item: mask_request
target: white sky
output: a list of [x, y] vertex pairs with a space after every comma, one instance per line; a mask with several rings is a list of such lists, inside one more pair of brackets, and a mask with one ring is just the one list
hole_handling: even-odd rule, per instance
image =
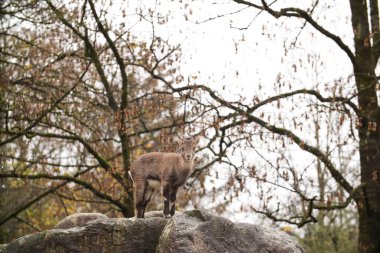
[[[206, 22], [197, 24], [211, 17], [216, 17], [225, 13], [233, 12], [243, 7], [231, 1], [197, 1], [190, 3], [187, 12], [191, 10], [193, 14], [188, 16], [190, 21], [185, 21], [181, 7], [185, 5], [165, 1], [161, 8], [165, 14], [165, 8], [169, 9], [171, 19], [168, 23], [157, 28], [162, 37], [167, 38], [174, 44], [180, 43], [183, 54], [181, 69], [184, 74], [192, 75], [200, 71], [197, 82], [201, 82], [217, 88], [226, 85], [229, 94], [228, 87], [233, 93], [252, 94], [256, 89], [259, 82], [269, 88], [272, 94], [272, 85], [276, 80], [278, 72], [292, 72], [291, 66], [298, 57], [307, 53], [320, 54], [327, 64], [320, 78], [319, 82], [330, 82], [341, 77], [346, 77], [351, 74], [351, 68], [348, 59], [334, 43], [317, 33], [312, 39], [309, 33], [315, 30], [308, 25], [301, 34], [299, 41], [307, 41], [287, 55], [283, 62], [280, 61], [284, 54], [284, 40], [289, 45], [298, 33], [303, 22], [297, 19], [284, 18], [277, 20], [266, 13], [262, 13], [253, 21], [248, 30], [242, 31], [230, 28], [230, 24], [236, 27], [246, 27], [259, 12], [251, 8], [236, 14]], [[319, 8], [315, 12], [315, 17], [322, 17], [320, 21], [328, 29], [341, 37], [349, 46], [353, 45], [350, 20], [345, 16], [349, 11], [348, 2], [336, 1], [340, 4], [329, 10]], [[312, 86], [309, 76], [297, 74], [298, 84], [294, 81], [294, 88]], [[311, 6], [311, 1], [281, 1], [290, 3], [282, 6], [299, 6], [300, 2], [307, 6]], [[274, 39], [268, 39], [268, 35], [271, 36], [275, 35]], [[237, 51], [234, 43], [238, 43]], [[236, 71], [240, 72], [238, 77]], [[323, 19], [325, 15], [327, 20]], [[241, 41], [244, 36], [244, 42]]]

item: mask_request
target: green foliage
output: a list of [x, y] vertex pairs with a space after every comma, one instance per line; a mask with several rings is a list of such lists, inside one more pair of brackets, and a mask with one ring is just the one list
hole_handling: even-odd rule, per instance
[[305, 229], [305, 235], [300, 240], [300, 242], [309, 253], [354, 253], [358, 252], [357, 242], [358, 236], [357, 215], [348, 210], [342, 210], [326, 213], [319, 223], [310, 225], [310, 223]]

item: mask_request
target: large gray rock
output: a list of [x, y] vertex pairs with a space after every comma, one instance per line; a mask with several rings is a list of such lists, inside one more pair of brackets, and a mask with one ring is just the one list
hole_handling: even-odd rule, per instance
[[234, 223], [222, 217], [212, 215], [203, 211], [198, 210], [194, 210], [172, 217], [165, 227], [157, 247], [157, 252], [162, 253], [193, 252], [211, 252], [246, 253], [250, 252], [255, 253], [300, 253], [304, 252], [297, 242], [287, 234], [283, 232], [261, 226], [242, 223]]
[[76, 213], [66, 217], [58, 223], [55, 227], [57, 229], [66, 229], [84, 225], [94, 220], [109, 219], [106, 215], [98, 213]]
[[116, 219], [107, 219], [91, 221], [83, 226], [66, 229], [54, 229], [22, 237], [13, 241], [4, 248], [0, 248], [0, 253], [98, 253], [130, 253], [155, 252], [156, 246], [162, 231], [167, 221], [163, 218], [153, 217], [145, 219], [126, 219], [122, 218]]
[[195, 252], [204, 253], [220, 252], [237, 253], [242, 252], [269, 253], [301, 253], [305, 251], [287, 234], [272, 229], [250, 224], [234, 223], [226, 219], [203, 211], [194, 210], [183, 213], [178, 213], [170, 219], [164, 219], [161, 212], [147, 212], [144, 219], [107, 219], [95, 220], [74, 228], [64, 229], [54, 229], [35, 234], [22, 237], [13, 241], [7, 245], [0, 245], [0, 253], [100, 253], [169, 252], [178, 253]]

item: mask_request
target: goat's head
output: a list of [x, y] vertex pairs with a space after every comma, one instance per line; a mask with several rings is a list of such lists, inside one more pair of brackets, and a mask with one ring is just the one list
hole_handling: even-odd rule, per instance
[[186, 161], [192, 161], [194, 158], [195, 153], [195, 149], [198, 143], [199, 137], [186, 137], [188, 138], [178, 140], [178, 144], [179, 144], [182, 156]]

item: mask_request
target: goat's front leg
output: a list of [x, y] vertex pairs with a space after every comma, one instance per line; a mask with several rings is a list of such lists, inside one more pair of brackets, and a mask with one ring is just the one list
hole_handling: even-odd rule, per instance
[[167, 181], [161, 181], [161, 193], [164, 199], [164, 208], [163, 213], [165, 218], [169, 218], [170, 216], [170, 196], [171, 190], [170, 183]]
[[179, 187], [173, 187], [171, 190], [170, 194], [170, 198], [169, 199], [171, 203], [170, 215], [173, 216], [175, 213], [175, 208], [176, 196], [178, 188]]

